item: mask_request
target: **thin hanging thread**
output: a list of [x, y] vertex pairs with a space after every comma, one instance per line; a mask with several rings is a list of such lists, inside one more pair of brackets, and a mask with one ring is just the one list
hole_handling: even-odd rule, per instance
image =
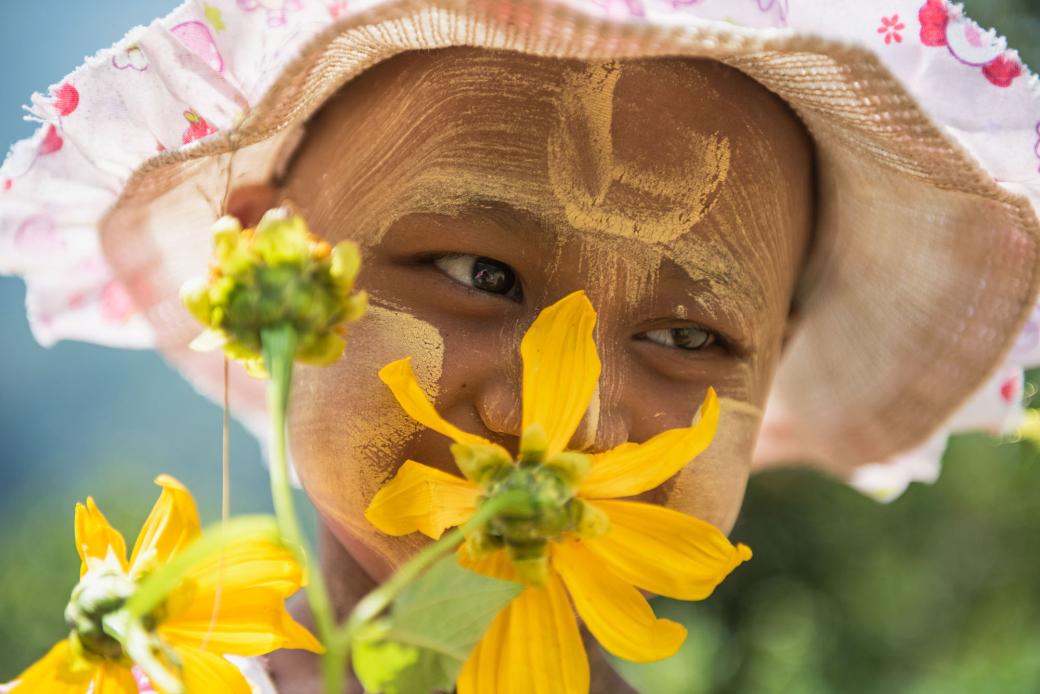
[[[230, 434], [229, 377], [229, 358], [223, 354], [223, 393], [222, 436], [221, 495], [221, 518], [222, 528], [225, 528], [230, 516], [231, 492], [230, 469]], [[201, 641], [200, 648], [205, 649], [215, 628], [221, 605], [225, 562], [224, 549], [221, 545], [218, 569], [218, 577], [213, 606], [205, 638]], [[234, 152], [234, 142], [232, 138], [232, 147], [228, 162], [225, 187], [221, 201], [219, 217], [227, 215], [227, 205], [232, 183], [232, 168]]]

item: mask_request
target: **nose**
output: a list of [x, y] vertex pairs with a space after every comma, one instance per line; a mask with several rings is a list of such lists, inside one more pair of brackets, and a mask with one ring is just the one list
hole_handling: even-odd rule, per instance
[[510, 377], [496, 368], [497, 376], [488, 380], [476, 394], [476, 410], [484, 426], [489, 432], [502, 436], [520, 438], [522, 415], [520, 392], [520, 381], [518, 377]]
[[[622, 383], [616, 372], [621, 369], [621, 364], [610, 365], [617, 359], [608, 359], [603, 359], [603, 369], [596, 389], [585, 413], [568, 446], [572, 450], [594, 453], [605, 451], [627, 441], [629, 436], [629, 426]], [[495, 375], [487, 379], [475, 393], [475, 408], [483, 424], [489, 432], [502, 436], [519, 438], [522, 432], [521, 371], [519, 365], [511, 369], [504, 364], [491, 370]]]

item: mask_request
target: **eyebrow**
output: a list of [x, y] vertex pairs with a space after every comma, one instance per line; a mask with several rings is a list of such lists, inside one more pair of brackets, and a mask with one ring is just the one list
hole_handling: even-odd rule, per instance
[[545, 231], [550, 229], [550, 224], [542, 215], [532, 210], [505, 200], [481, 194], [473, 194], [468, 197], [459, 211], [459, 215], [467, 215], [480, 216], [489, 219], [507, 231], [514, 231], [528, 234], [534, 231]]

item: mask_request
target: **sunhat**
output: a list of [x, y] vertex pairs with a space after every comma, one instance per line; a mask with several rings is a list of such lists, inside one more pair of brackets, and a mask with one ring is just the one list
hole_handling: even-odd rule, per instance
[[[1015, 426], [1022, 412], [1023, 368], [1040, 363], [1040, 314], [1035, 310], [1040, 273], [1040, 86], [1003, 39], [979, 27], [947, 0], [896, 0], [883, 5], [849, 0], [231, 0], [191, 1], [99, 53], [43, 95], [35, 95], [29, 112], [42, 123], [33, 137], [15, 144], [0, 172], [0, 271], [25, 277], [30, 321], [41, 344], [70, 338], [123, 347], [158, 349], [204, 393], [217, 397], [223, 386], [220, 360], [187, 349], [199, 328], [177, 300], [181, 283], [206, 271], [210, 232], [227, 186], [270, 180], [284, 166], [311, 115], [338, 89], [367, 68], [403, 51], [465, 45], [587, 60], [664, 56], [709, 57], [737, 68], [789, 103], [815, 142], [817, 199], [814, 247], [799, 288], [798, 327], [785, 350], [767, 405], [755, 458], [757, 467], [789, 462], [816, 463], [880, 498], [891, 498], [913, 480], [933, 480], [950, 432], [977, 429], [999, 432]], [[238, 418], [260, 435], [266, 423], [262, 383], [235, 371], [232, 400]]]

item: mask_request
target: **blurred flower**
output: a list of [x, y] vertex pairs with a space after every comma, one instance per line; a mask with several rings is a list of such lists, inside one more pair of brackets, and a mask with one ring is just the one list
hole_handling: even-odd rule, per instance
[[589, 669], [571, 604], [606, 650], [628, 660], [647, 662], [674, 655], [686, 637], [686, 629], [674, 622], [657, 618], [638, 588], [677, 599], [705, 599], [720, 581], [751, 554], [747, 546], [731, 544], [722, 532], [704, 521], [656, 505], [613, 499], [638, 495], [665, 482], [708, 446], [717, 428], [720, 403], [710, 387], [694, 425], [663, 432], [641, 444], [627, 443], [604, 453], [590, 455], [565, 450], [593, 397], [601, 367], [592, 335], [596, 314], [584, 293], [576, 292], [542, 311], [521, 342], [523, 411], [518, 461], [514, 464], [508, 451], [482, 437], [464, 432], [440, 417], [419, 386], [407, 359], [390, 364], [379, 373], [406, 412], [420, 423], [453, 439], [452, 453], [464, 479], [409, 460], [389, 483], [375, 495], [365, 515], [380, 530], [396, 536], [419, 531], [436, 540], [446, 528], [462, 524], [482, 501], [508, 491], [528, 490], [527, 502], [505, 510], [467, 540], [459, 561], [479, 573], [527, 584], [525, 590], [499, 615], [465, 665], [458, 681], [459, 693], [507, 691], [588, 691]]
[[[238, 669], [221, 655], [258, 656], [280, 648], [302, 648], [320, 653], [322, 647], [306, 629], [293, 620], [284, 607], [284, 600], [302, 587], [302, 570], [289, 551], [268, 541], [250, 538], [230, 543], [222, 552], [192, 567], [158, 610], [127, 630], [128, 644], [136, 638], [147, 654], [179, 668], [187, 692], [250, 692], [250, 686]], [[124, 538], [111, 527], [91, 497], [75, 508], [75, 542], [82, 561], [80, 578], [65, 613], [71, 633], [18, 677], [9, 694], [48, 692], [56, 694], [98, 694], [137, 693], [139, 688], [130, 651], [139, 652], [113, 637], [105, 628], [133, 594], [139, 582], [181, 552], [200, 535], [198, 513], [190, 493], [176, 479], [163, 475], [156, 480], [163, 490], [142, 529], [127, 562]]]
[[346, 325], [362, 316], [367, 304], [364, 292], [352, 294], [354, 281], [360, 266], [360, 258], [355, 244], [343, 242], [333, 247], [312, 234], [303, 219], [283, 208], [268, 210], [255, 229], [242, 229], [235, 217], [223, 217], [213, 226], [214, 256], [209, 278], [188, 282], [181, 289], [182, 302], [207, 330], [192, 343], [193, 349], [206, 350], [221, 347], [229, 357], [242, 361], [251, 375], [266, 376], [262, 355], [261, 331], [281, 325], [291, 326], [296, 334], [294, 358], [302, 362], [323, 365], [336, 361], [343, 352]]

